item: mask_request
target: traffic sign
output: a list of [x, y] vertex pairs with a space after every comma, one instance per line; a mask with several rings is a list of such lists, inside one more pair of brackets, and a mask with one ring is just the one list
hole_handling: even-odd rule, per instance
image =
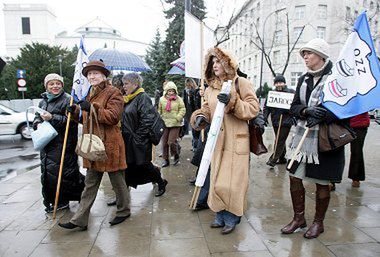
[[18, 69], [17, 72], [17, 78], [26, 78], [26, 70], [20, 69]]
[[17, 83], [19, 87], [25, 87], [26, 86], [26, 82], [25, 79], [21, 78], [19, 79], [18, 79]]
[[18, 87], [18, 91], [27, 91], [27, 88], [25, 87]]

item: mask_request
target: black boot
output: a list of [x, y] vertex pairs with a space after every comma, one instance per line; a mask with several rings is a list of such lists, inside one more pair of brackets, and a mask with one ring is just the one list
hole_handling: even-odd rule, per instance
[[174, 166], [178, 164], [179, 162], [179, 154], [175, 154], [174, 156], [174, 160], [173, 164]]
[[161, 166], [162, 168], [167, 167], [171, 164], [170, 163], [168, 159], [164, 159], [164, 160]]
[[157, 197], [161, 196], [162, 195], [166, 192], [166, 187], [168, 183], [168, 181], [164, 179], [163, 179], [161, 183], [158, 184], [158, 190], [156, 194], [154, 195]]
[[58, 223], [59, 226], [66, 229], [73, 229], [78, 228], [83, 231], [87, 230], [87, 226], [81, 226], [74, 224], [70, 222], [66, 223]]
[[111, 226], [119, 224], [123, 222], [128, 218], [130, 217], [130, 214], [124, 217], [119, 217], [117, 216], [111, 221], [109, 223]]

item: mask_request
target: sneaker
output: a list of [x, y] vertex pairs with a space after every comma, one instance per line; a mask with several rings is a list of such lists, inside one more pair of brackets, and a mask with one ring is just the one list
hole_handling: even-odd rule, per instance
[[69, 207], [69, 203], [61, 203], [63, 204], [58, 204], [57, 209], [57, 211], [60, 210], [68, 209]]
[[179, 162], [179, 158], [180, 158], [178, 154], [177, 153], [174, 157], [174, 161], [173, 164], [174, 166], [178, 164]]
[[277, 162], [277, 164], [286, 164], [287, 163], [287, 159], [285, 158], [280, 158]]
[[51, 205], [49, 205], [49, 206], [45, 208], [45, 212], [48, 213], [52, 213], [54, 211], [54, 207]]
[[170, 165], [169, 160], [168, 159], [164, 159], [164, 160], [161, 166], [162, 168], [167, 167]]

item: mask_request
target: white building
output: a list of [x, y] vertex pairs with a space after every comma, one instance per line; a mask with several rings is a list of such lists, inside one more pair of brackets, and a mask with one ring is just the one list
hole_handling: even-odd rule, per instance
[[[305, 26], [299, 40], [290, 56], [288, 66], [284, 75], [286, 77], [288, 86], [295, 87], [298, 77], [307, 70], [298, 51], [300, 47], [310, 40], [317, 37], [325, 39], [330, 44], [330, 56], [332, 60], [336, 59], [349, 33], [355, 19], [362, 11], [367, 10], [367, 14], [370, 20], [370, 25], [376, 49], [380, 49], [379, 19], [380, 9], [380, 1], [361, 0], [330, 1], [326, 0], [248, 0], [237, 15], [233, 18], [230, 33], [230, 39], [223, 43], [222, 47], [228, 49], [238, 60], [241, 70], [247, 74], [257, 88], [260, 84], [261, 50], [255, 44], [261, 46], [260, 38], [264, 38], [264, 49], [269, 54], [275, 73], [282, 73], [288, 54], [287, 34], [289, 28], [290, 49], [304, 26]], [[262, 85], [267, 82], [270, 87], [273, 83], [273, 76], [264, 58], [263, 65]], [[289, 19], [289, 26], [286, 25]]]
[[81, 26], [71, 33], [63, 30], [56, 21], [56, 17], [52, 10], [45, 4], [4, 4], [5, 33], [6, 51], [8, 57], [16, 57], [20, 52], [20, 48], [27, 44], [34, 42], [44, 43], [51, 45], [59, 45], [70, 49], [79, 44], [81, 35], [85, 36], [85, 43], [87, 50], [90, 54], [96, 49], [105, 47], [112, 48], [116, 48], [122, 51], [129, 51], [140, 56], [145, 55], [148, 44], [132, 40], [122, 37], [120, 32], [107, 24], [98, 17], [86, 24]]

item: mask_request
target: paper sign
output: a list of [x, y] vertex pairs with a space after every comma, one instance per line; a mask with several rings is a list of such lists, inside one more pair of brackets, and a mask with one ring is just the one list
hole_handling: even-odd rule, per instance
[[289, 110], [294, 97], [294, 93], [281, 92], [277, 91], [269, 91], [268, 94], [266, 105], [269, 107], [285, 109], [287, 109]]

